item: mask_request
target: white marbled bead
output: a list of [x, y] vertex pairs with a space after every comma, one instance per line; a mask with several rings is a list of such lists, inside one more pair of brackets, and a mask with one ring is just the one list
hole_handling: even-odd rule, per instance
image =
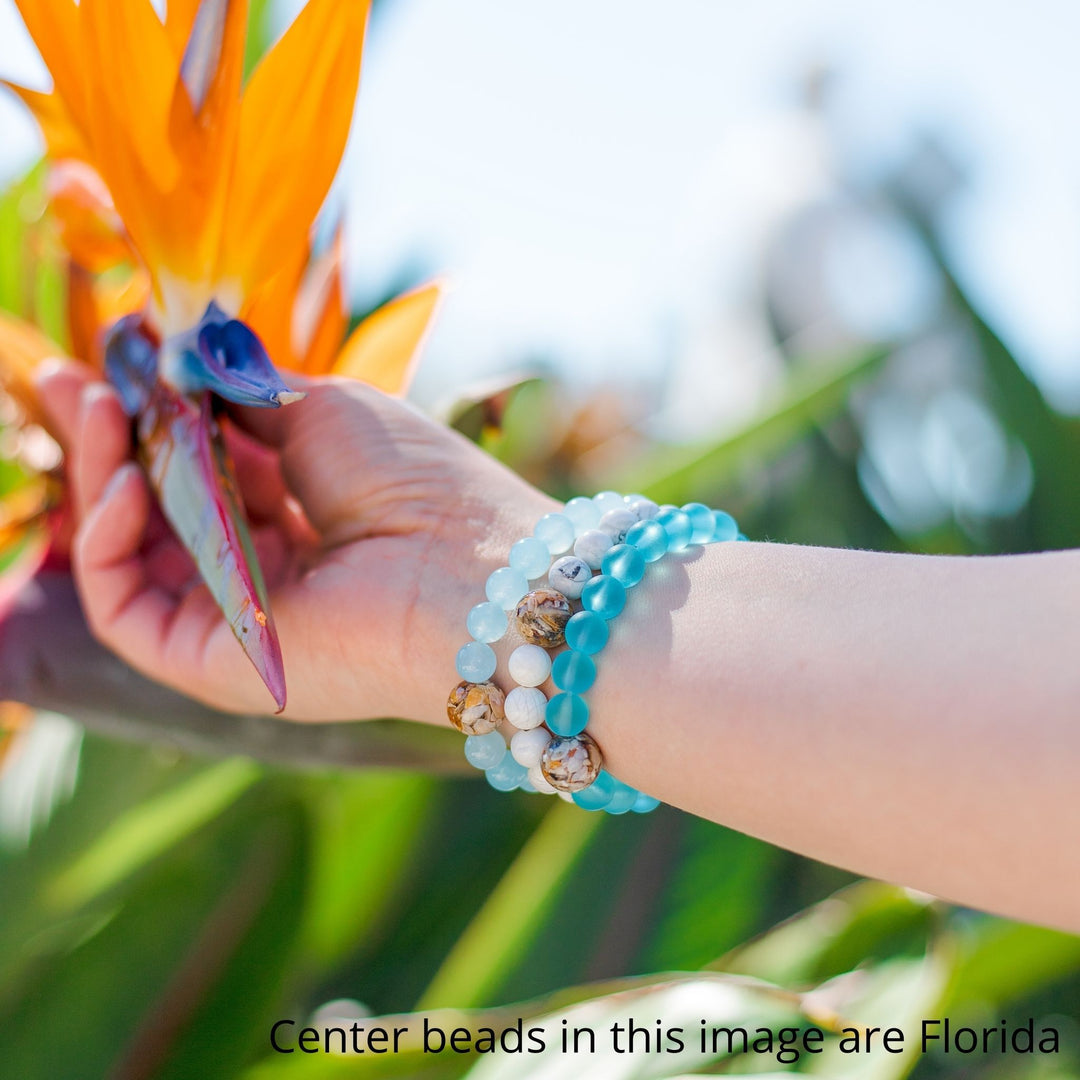
[[613, 546], [613, 539], [608, 533], [597, 530], [589, 530], [580, 536], [574, 544], [574, 555], [581, 559], [591, 568], [595, 570], [600, 570], [603, 556], [609, 548]]
[[528, 770], [539, 765], [543, 752], [551, 740], [551, 736], [547, 729], [542, 727], [538, 727], [533, 729], [517, 732], [512, 738], [509, 745], [513, 759]]
[[610, 535], [614, 544], [620, 544], [624, 542], [627, 531], [634, 525], [638, 523], [638, 519], [634, 513], [624, 507], [604, 513], [600, 521], [599, 530]]
[[522, 687], [536, 687], [548, 678], [551, 668], [551, 657], [545, 649], [537, 645], [526, 644], [518, 647], [510, 655], [508, 662], [508, 670], [512, 679]]
[[528, 769], [528, 779], [535, 789], [540, 793], [549, 795], [557, 793], [556, 789], [548, 782], [539, 765], [539, 764]]
[[506, 720], [517, 729], [523, 731], [536, 729], [545, 721], [547, 699], [544, 693], [535, 687], [527, 686], [517, 686], [506, 695], [503, 707]]
[[584, 587], [592, 577], [592, 569], [587, 562], [575, 556], [564, 556], [556, 561], [552, 566], [548, 576], [549, 585], [569, 599], [579, 599]]
[[653, 501], [647, 498], [638, 496], [629, 499], [627, 503], [627, 509], [634, 513], [638, 520], [650, 520], [658, 514], [660, 509], [658, 505]]

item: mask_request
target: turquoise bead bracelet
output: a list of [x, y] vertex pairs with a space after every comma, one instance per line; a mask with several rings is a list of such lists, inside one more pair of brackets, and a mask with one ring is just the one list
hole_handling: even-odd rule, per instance
[[[586, 731], [590, 712], [584, 696], [597, 678], [596, 656], [608, 642], [608, 623], [623, 611], [629, 590], [642, 581], [648, 564], [693, 545], [744, 539], [730, 515], [698, 503], [661, 507], [642, 496], [603, 492], [593, 498], [572, 498], [560, 512], [547, 514], [538, 522], [533, 535], [513, 544], [507, 565], [491, 573], [485, 585], [486, 600], [470, 609], [465, 623], [471, 638], [457, 653], [457, 670], [462, 681], [452, 690], [447, 707], [451, 722], [466, 734], [465, 757], [499, 791], [523, 790], [557, 794], [587, 810], [603, 810], [614, 814], [651, 811], [659, 801], [617, 780], [603, 768], [601, 750]], [[506, 695], [492, 680], [498, 666], [492, 645], [509, 631], [511, 611], [526, 643], [513, 651], [508, 662], [510, 680], [516, 684]], [[549, 700], [539, 686], [550, 677], [558, 691]], [[567, 648], [551, 659], [549, 651], [566, 643]], [[546, 575], [547, 585], [529, 586]]]

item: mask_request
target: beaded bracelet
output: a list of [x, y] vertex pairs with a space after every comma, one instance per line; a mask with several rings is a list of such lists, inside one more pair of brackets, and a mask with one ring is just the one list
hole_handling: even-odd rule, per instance
[[[628, 590], [643, 580], [646, 565], [691, 545], [744, 539], [731, 516], [698, 503], [660, 507], [643, 496], [606, 491], [593, 498], [572, 498], [561, 511], [543, 516], [531, 536], [513, 544], [507, 566], [494, 571], [486, 581], [487, 600], [471, 608], [465, 623], [472, 639], [457, 653], [457, 671], [462, 680], [451, 693], [447, 705], [450, 721], [466, 735], [465, 756], [500, 791], [521, 790], [557, 794], [588, 810], [648, 813], [659, 801], [621, 782], [603, 768], [601, 750], [587, 732], [588, 706], [583, 696], [597, 677], [594, 657], [608, 641], [608, 622], [622, 612]], [[507, 633], [511, 609], [524, 642], [508, 658], [509, 677], [516, 685], [506, 694], [491, 680], [498, 666], [492, 644]], [[548, 700], [539, 687], [550, 675], [559, 692]], [[530, 588], [530, 584], [547, 574], [547, 587]], [[565, 644], [569, 647], [552, 660], [548, 651]], [[514, 730], [507, 746], [502, 727]]]

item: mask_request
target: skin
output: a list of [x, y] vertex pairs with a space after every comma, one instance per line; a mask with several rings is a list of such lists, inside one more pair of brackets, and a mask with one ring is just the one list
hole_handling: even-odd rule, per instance
[[[990, 558], [943, 558], [741, 543], [713, 545], [664, 558], [631, 593], [625, 613], [614, 623], [590, 697], [590, 727], [613, 774], [671, 804], [818, 859], [1013, 917], [1080, 931], [1080, 798], [1080, 672], [1076, 597], [1080, 595], [1080, 551]], [[442, 724], [467, 610], [480, 599], [487, 576], [555, 503], [454, 433], [367, 387], [329, 380], [307, 384], [309, 400], [277, 411], [237, 410], [231, 442], [268, 583], [287, 668], [290, 720], [326, 720], [389, 715]], [[97, 637], [145, 674], [219, 708], [265, 712], [271, 702], [191, 566], [159, 519], [141, 472], [130, 460], [129, 427], [114, 394], [83, 368], [68, 363], [43, 373], [42, 395], [66, 449], [78, 520], [72, 563], [87, 617]], [[501, 662], [518, 641], [510, 636], [496, 646]]]

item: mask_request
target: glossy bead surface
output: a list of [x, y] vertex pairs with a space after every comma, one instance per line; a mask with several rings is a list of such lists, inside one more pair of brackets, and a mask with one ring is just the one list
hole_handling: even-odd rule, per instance
[[503, 567], [494, 571], [488, 578], [485, 586], [485, 590], [488, 600], [497, 603], [505, 610], [511, 610], [528, 590], [528, 581], [522, 572], [508, 567]]
[[466, 622], [468, 631], [476, 641], [488, 643], [498, 640], [505, 634], [508, 626], [508, 617], [501, 605], [491, 601], [487, 601], [476, 605], [469, 611]]
[[591, 569], [596, 570], [600, 568], [604, 553], [613, 546], [613, 540], [609, 534], [598, 529], [594, 529], [583, 533], [575, 542], [573, 552], [575, 556], [583, 560]]
[[599, 511], [601, 516], [605, 513], [611, 510], [621, 508], [625, 506], [623, 494], [613, 491], [607, 490], [599, 493], [593, 496], [593, 501]]
[[541, 768], [546, 779], [557, 791], [572, 793], [583, 789], [593, 783], [601, 771], [602, 757], [599, 747], [588, 734], [583, 733], [575, 737], [568, 738], [554, 737], [541, 757]]
[[490, 785], [498, 791], [507, 792], [515, 790], [527, 776], [527, 770], [512, 758], [511, 754], [506, 754], [498, 764], [486, 770], [485, 775]]
[[573, 802], [583, 809], [593, 811], [603, 810], [611, 800], [617, 789], [617, 782], [607, 771], [601, 771], [594, 782], [589, 786], [573, 794]]
[[608, 814], [619, 815], [624, 814], [630, 811], [635, 803], [638, 792], [633, 788], [616, 780], [615, 789], [610, 800], [604, 809]]
[[600, 532], [606, 532], [612, 539], [613, 544], [619, 544], [624, 543], [628, 529], [639, 522], [636, 516], [629, 510], [624, 507], [606, 512], [601, 518], [598, 528]]
[[666, 555], [668, 548], [668, 536], [664, 528], [653, 520], [637, 522], [627, 533], [626, 542], [639, 550], [647, 562], [654, 562]]
[[626, 600], [626, 588], [612, 577], [602, 574], [592, 579], [583, 589], [581, 601], [584, 608], [606, 620], [614, 618], [623, 610]]
[[592, 578], [592, 569], [584, 560], [572, 555], [560, 557], [552, 566], [548, 575], [548, 584], [569, 599], [579, 599], [583, 586]]
[[531, 730], [519, 731], [513, 736], [509, 745], [509, 749], [515, 760], [525, 768], [530, 769], [539, 765], [543, 752], [550, 741], [550, 735], [542, 726]]
[[601, 569], [604, 574], [615, 579], [627, 589], [641, 582], [645, 572], [645, 558], [637, 548], [629, 544], [621, 544], [612, 548], [605, 554], [601, 564]]
[[447, 702], [447, 715], [453, 726], [467, 735], [483, 735], [494, 730], [505, 718], [504, 706], [505, 701], [502, 689], [490, 682], [475, 683], [463, 680], [452, 690]]
[[487, 643], [472, 641], [459, 648], [456, 659], [456, 670], [461, 678], [476, 683], [482, 683], [489, 679], [495, 672], [497, 664], [496, 654]]
[[715, 510], [711, 512], [714, 520], [714, 530], [711, 538], [713, 542], [724, 542], [737, 540], [739, 533], [738, 526], [734, 518], [723, 510]]
[[504, 709], [506, 720], [519, 730], [529, 730], [537, 727], [544, 722], [547, 699], [544, 693], [536, 687], [518, 685], [505, 696]]
[[507, 749], [506, 744], [501, 734], [497, 731], [491, 731], [485, 734], [468, 736], [465, 741], [464, 752], [467, 761], [476, 768], [485, 770], [498, 764], [504, 756]]
[[563, 512], [571, 521], [575, 529], [575, 535], [579, 536], [584, 532], [597, 527], [601, 515], [593, 500], [587, 497], [579, 496], [572, 499], [565, 505]]
[[566, 640], [569, 647], [587, 655], [593, 655], [602, 650], [608, 641], [609, 631], [605, 620], [592, 611], [583, 611], [575, 614], [569, 621], [566, 628]]
[[650, 812], [656, 808], [659, 804], [659, 800], [642, 792], [638, 792], [634, 804], [631, 808], [632, 812], [641, 814]]
[[671, 507], [664, 507], [654, 520], [663, 527], [668, 537], [668, 552], [674, 552], [681, 551], [687, 547], [693, 533], [693, 528], [689, 516], [677, 508]]
[[524, 574], [526, 578], [532, 580], [540, 577], [548, 571], [551, 560], [551, 555], [545, 543], [536, 537], [528, 537], [518, 541], [512, 546], [508, 560], [511, 568], [519, 571]]
[[515, 613], [517, 628], [526, 642], [552, 650], [565, 642], [565, 627], [573, 612], [569, 601], [562, 593], [550, 588], [531, 590], [518, 603]]
[[651, 500], [643, 496], [628, 496], [626, 501], [627, 507], [635, 516], [639, 521], [650, 520], [655, 517], [659, 512], [659, 506]]
[[528, 770], [528, 778], [534, 789], [541, 794], [556, 794], [556, 789], [551, 786], [544, 774], [540, 765], [536, 765]]
[[691, 544], [703, 544], [711, 540], [715, 526], [712, 510], [708, 507], [701, 503], [688, 503], [683, 505], [682, 510], [689, 517], [692, 527]]
[[590, 656], [572, 649], [567, 649], [555, 657], [552, 666], [552, 680], [559, 689], [581, 695], [591, 688], [596, 678], [596, 665]]
[[507, 663], [510, 677], [522, 687], [536, 687], [545, 681], [550, 673], [552, 659], [546, 650], [536, 645], [526, 644], [518, 647], [511, 653]]
[[548, 729], [556, 736], [569, 737], [578, 735], [585, 730], [588, 723], [589, 712], [588, 705], [582, 697], [573, 693], [563, 692], [552, 697], [547, 704], [545, 720]]
[[534, 537], [546, 544], [550, 555], [559, 555], [570, 549], [574, 542], [575, 530], [572, 521], [562, 513], [549, 513], [540, 519], [534, 530]]

